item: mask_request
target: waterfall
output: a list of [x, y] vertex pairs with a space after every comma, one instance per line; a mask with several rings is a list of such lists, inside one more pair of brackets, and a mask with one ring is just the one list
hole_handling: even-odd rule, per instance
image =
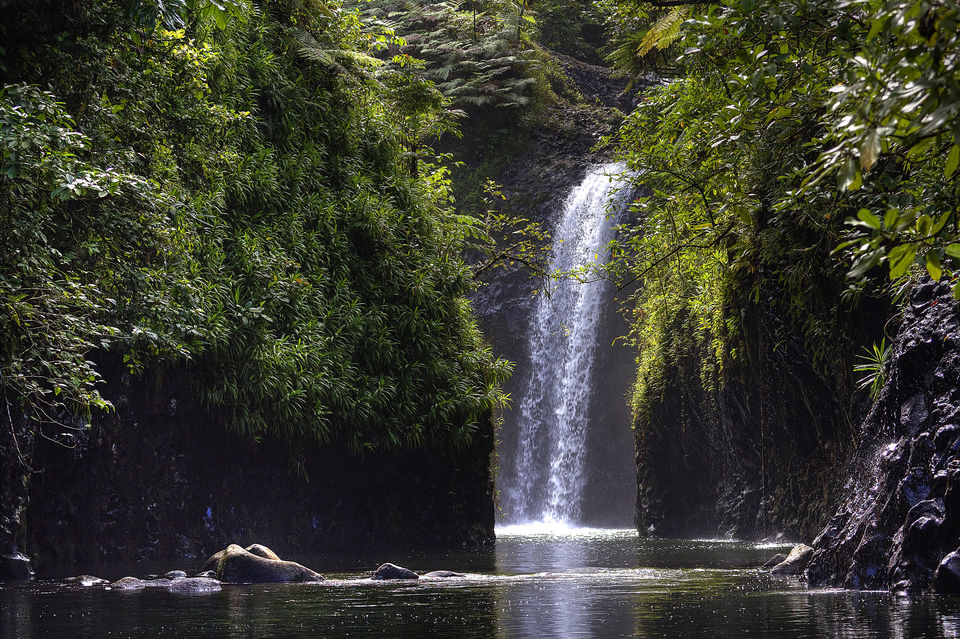
[[[579, 282], [564, 278], [538, 296], [529, 327], [525, 377], [519, 388], [512, 417], [516, 431], [516, 446], [510, 466], [502, 469], [500, 487], [505, 523], [516, 524], [545, 523], [575, 525], [580, 523], [582, 497], [588, 470], [585, 466], [586, 441], [595, 386], [595, 362], [598, 349], [598, 325], [605, 305], [611, 297], [610, 284], [604, 281]], [[607, 245], [612, 238], [615, 214], [624, 209], [630, 189], [620, 187], [623, 183], [618, 177], [624, 170], [623, 164], [615, 163], [592, 168], [568, 196], [563, 206], [562, 216], [553, 235], [551, 271], [570, 271], [606, 262]]]

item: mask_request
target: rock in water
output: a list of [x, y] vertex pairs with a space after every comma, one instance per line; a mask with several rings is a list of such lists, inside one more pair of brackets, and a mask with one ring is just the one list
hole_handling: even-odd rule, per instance
[[[278, 561], [282, 559], [276, 553], [266, 546], [259, 544], [252, 544], [246, 548], [247, 552], [265, 559]], [[201, 568], [201, 573], [214, 572], [217, 570], [221, 557], [225, 554], [225, 550], [221, 550], [208, 558]], [[207, 576], [203, 574], [199, 576]]]
[[771, 569], [771, 573], [775, 574], [790, 575], [798, 575], [802, 573], [809, 563], [814, 551], [813, 548], [804, 544], [799, 544], [793, 548], [785, 559]]
[[258, 556], [267, 559], [279, 561], [282, 559], [269, 548], [260, 544], [252, 544], [246, 548], [247, 552]]
[[766, 569], [770, 569], [778, 565], [787, 559], [787, 555], [783, 553], [777, 553], [761, 566]]
[[223, 553], [219, 560], [217, 571], [218, 579], [223, 582], [238, 583], [279, 583], [323, 581], [323, 576], [297, 563], [289, 561], [267, 559], [253, 554], [238, 545], [231, 544]]
[[14, 552], [0, 556], [0, 580], [32, 580], [35, 576], [28, 557], [18, 552]]
[[176, 579], [186, 578], [187, 576], [185, 571], [179, 570], [173, 570], [165, 573], [163, 577], [171, 580]]
[[429, 578], [451, 578], [464, 577], [464, 574], [451, 571], [443, 570], [436, 570], [422, 575], [422, 577]]
[[419, 579], [419, 575], [411, 570], [389, 563], [384, 563], [377, 569], [372, 578], [375, 580], [412, 580]]
[[110, 584], [109, 588], [116, 590], [135, 591], [147, 588], [162, 588], [167, 589], [172, 585], [172, 581], [164, 578], [143, 580], [135, 577], [127, 576], [116, 581]]
[[216, 553], [210, 556], [206, 561], [201, 568], [201, 572], [216, 571], [219, 564], [220, 559], [225, 552], [225, 550], [221, 550]]
[[114, 590], [133, 591], [138, 591], [149, 588], [159, 588], [174, 593], [186, 594], [219, 592], [221, 588], [220, 582], [214, 579], [202, 578], [179, 577], [172, 579], [162, 578], [145, 580], [128, 576], [110, 584], [109, 588]]
[[934, 578], [934, 588], [937, 593], [955, 595], [960, 594], [960, 549], [946, 555], [937, 567]]

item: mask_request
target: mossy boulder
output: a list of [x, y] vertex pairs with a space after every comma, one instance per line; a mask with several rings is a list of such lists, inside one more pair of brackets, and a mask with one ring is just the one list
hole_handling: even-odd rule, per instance
[[276, 559], [269, 559], [255, 554], [235, 544], [231, 544], [221, 553], [217, 566], [217, 576], [220, 581], [234, 583], [283, 583], [324, 581], [322, 575], [298, 563]]

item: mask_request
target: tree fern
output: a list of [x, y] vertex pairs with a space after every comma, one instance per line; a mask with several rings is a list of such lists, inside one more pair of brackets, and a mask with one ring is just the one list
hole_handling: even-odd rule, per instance
[[637, 48], [637, 55], [642, 58], [655, 48], [661, 52], [670, 46], [679, 38], [681, 26], [688, 16], [690, 11], [689, 6], [679, 6], [673, 8], [666, 14], [657, 20], [645, 33]]

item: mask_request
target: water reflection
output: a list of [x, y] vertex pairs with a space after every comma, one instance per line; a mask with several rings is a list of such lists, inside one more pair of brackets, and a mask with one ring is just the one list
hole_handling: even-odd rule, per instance
[[[941, 597], [900, 598], [881, 592], [809, 591], [793, 578], [771, 576], [754, 568], [772, 549], [731, 542], [705, 541], [679, 542], [640, 540], [633, 531], [565, 531], [537, 534], [502, 534], [492, 556], [410, 556], [412, 568], [447, 567], [471, 572], [465, 579], [377, 584], [364, 579], [362, 572], [350, 568], [323, 585], [226, 586], [220, 594], [187, 597], [158, 592], [126, 593], [63, 587], [53, 581], [0, 587], [0, 633], [4, 639], [81, 639], [85, 637], [216, 637], [220, 638], [341, 637], [455, 637], [469, 639], [565, 637], [582, 638], [647, 637], [881, 638], [960, 637], [960, 600]], [[367, 557], [350, 562], [340, 558], [335, 565], [366, 565]]]

